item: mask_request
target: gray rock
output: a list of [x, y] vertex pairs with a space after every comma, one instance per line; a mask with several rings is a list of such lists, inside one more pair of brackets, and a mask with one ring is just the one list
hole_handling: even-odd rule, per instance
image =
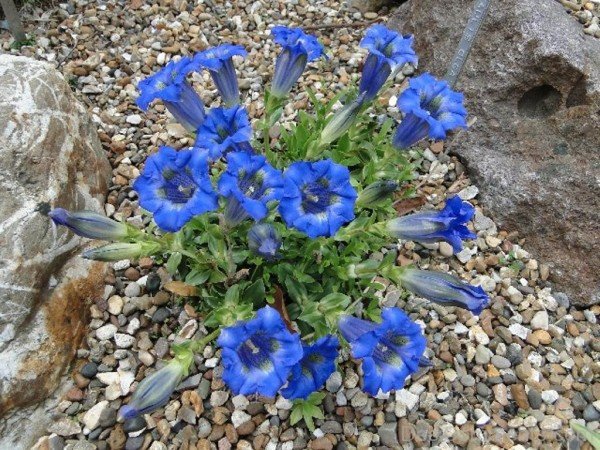
[[[479, 200], [503, 229], [519, 232], [519, 237], [527, 240], [528, 250], [540, 259], [551, 262], [552, 276], [557, 285], [565, 290], [575, 305], [582, 306], [600, 303], [600, 286], [597, 281], [597, 269], [600, 265], [600, 186], [597, 181], [600, 176], [600, 122], [600, 41], [583, 33], [580, 24], [566, 13], [560, 2], [531, 0], [508, 0], [491, 3], [490, 11], [456, 87], [464, 93], [471, 118], [478, 118], [468, 132], [456, 132], [445, 145], [452, 152], [456, 152], [463, 159], [480, 190]], [[471, 5], [461, 0], [422, 0], [404, 3], [390, 23], [402, 33], [415, 33], [415, 49], [419, 57], [419, 69], [441, 77], [448, 67], [471, 11]]]
[[592, 404], [588, 404], [585, 408], [583, 412], [583, 417], [586, 422], [600, 421], [600, 411], [597, 410]]
[[385, 423], [378, 428], [378, 434], [380, 438], [382, 444], [387, 447], [391, 448], [395, 447], [399, 445], [397, 435], [397, 423], [394, 422], [390, 423]]

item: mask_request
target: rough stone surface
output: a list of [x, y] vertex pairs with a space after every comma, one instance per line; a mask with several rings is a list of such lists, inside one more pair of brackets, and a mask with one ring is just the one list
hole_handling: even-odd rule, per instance
[[[64, 230], [55, 230], [42, 212], [50, 207], [99, 210], [110, 174], [110, 167], [104, 155], [94, 127], [73, 95], [63, 77], [49, 65], [21, 57], [0, 55], [0, 116], [2, 144], [0, 148], [0, 322], [0, 417], [14, 413], [18, 408], [40, 402], [55, 389], [66, 367], [71, 361], [86, 330], [87, 318], [86, 299], [103, 291], [103, 265], [70, 258], [82, 241]], [[19, 440], [20, 427], [8, 426], [9, 420], [0, 422], [0, 449], [13, 446], [10, 435]], [[39, 426], [28, 411], [19, 423], [25, 427]], [[29, 428], [26, 435], [36, 437]], [[22, 439], [14, 443], [27, 445]]]
[[[600, 41], [583, 33], [581, 27], [566, 14], [559, 2], [530, 0], [508, 0], [492, 3], [489, 14], [456, 87], [464, 93], [471, 119], [477, 119], [468, 132], [456, 133], [449, 144], [450, 151], [458, 153], [467, 164], [481, 191], [480, 198], [500, 225], [526, 239], [528, 248], [552, 264], [554, 281], [572, 297], [575, 304], [582, 306], [600, 303], [600, 285], [596, 274], [600, 263], [600, 125]], [[404, 33], [414, 33], [416, 50], [420, 57], [420, 69], [443, 77], [471, 11], [462, 0], [422, 0], [408, 2], [400, 7], [392, 23]]]
[[376, 12], [385, 7], [394, 7], [399, 5], [403, 3], [408, 0], [348, 0], [350, 5], [355, 8], [363, 12]]

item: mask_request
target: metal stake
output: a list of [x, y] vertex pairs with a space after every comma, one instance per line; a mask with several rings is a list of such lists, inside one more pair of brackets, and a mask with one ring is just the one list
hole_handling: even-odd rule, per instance
[[0, 0], [0, 5], [4, 12], [9, 29], [14, 38], [17, 42], [21, 42], [26, 41], [27, 38], [22, 25], [17, 8], [16, 7], [13, 0]]

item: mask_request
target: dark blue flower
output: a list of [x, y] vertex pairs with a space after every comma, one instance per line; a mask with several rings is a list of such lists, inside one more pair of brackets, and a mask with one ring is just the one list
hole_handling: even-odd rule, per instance
[[283, 26], [275, 26], [271, 30], [274, 42], [281, 45], [283, 48], [276, 61], [274, 75], [271, 90], [271, 94], [278, 98], [282, 98], [286, 97], [302, 74], [308, 62], [319, 58], [324, 52], [324, 48], [318, 41], [316, 37], [305, 33], [299, 28], [290, 28]]
[[445, 273], [411, 268], [407, 268], [402, 271], [400, 278], [402, 286], [419, 296], [440, 304], [452, 306], [456, 306], [466, 309], [478, 316], [489, 303], [489, 297], [480, 286], [476, 286], [463, 282], [459, 278]]
[[224, 367], [223, 380], [235, 394], [251, 395], [256, 393], [270, 397], [274, 397], [276, 393], [287, 380], [292, 369], [302, 358], [303, 351], [298, 334], [293, 334], [288, 331], [279, 313], [273, 308], [266, 306], [257, 311], [256, 318], [223, 329], [217, 341], [218, 345], [222, 348], [222, 359]]
[[239, 103], [239, 91], [238, 82], [232, 57], [237, 56], [245, 57], [248, 53], [241, 45], [223, 44], [216, 47], [205, 50], [194, 55], [193, 59], [193, 63], [196, 67], [200, 67], [209, 70], [212, 77], [226, 106], [232, 106]]
[[177, 120], [187, 129], [193, 132], [201, 125], [205, 117], [204, 104], [194, 89], [186, 80], [186, 76], [190, 71], [194, 70], [189, 58], [183, 58], [176, 62], [172, 61], [156, 73], [139, 82], [138, 87], [140, 94], [136, 102], [140, 108], [146, 111], [153, 100], [160, 99]]
[[278, 253], [282, 243], [281, 238], [272, 224], [258, 223], [253, 225], [248, 234], [248, 245], [251, 251], [270, 261], [274, 260], [278, 258]]
[[211, 160], [216, 160], [230, 151], [243, 150], [247, 147], [252, 135], [252, 129], [246, 109], [241, 106], [237, 106], [230, 108], [213, 108], [209, 110], [205, 120], [201, 127], [197, 131], [197, 135], [195, 143], [195, 148], [200, 148], [207, 149]]
[[329, 377], [335, 370], [339, 344], [337, 337], [331, 335], [327, 335], [319, 339], [314, 343], [310, 345], [303, 345], [304, 354], [300, 362], [293, 367], [291, 375], [285, 388], [281, 390], [282, 396], [288, 399], [306, 399], [311, 393], [320, 389]]
[[366, 101], [371, 101], [377, 94], [380, 89], [385, 83], [391, 73], [398, 71], [404, 64], [409, 63], [417, 64], [418, 58], [412, 47], [414, 39], [412, 35], [403, 36], [396, 32], [389, 29], [383, 25], [378, 24], [370, 27], [367, 31], [360, 45], [369, 51], [368, 55], [363, 68], [359, 92], [366, 92]]
[[356, 192], [350, 183], [350, 177], [349, 170], [344, 166], [335, 163], [329, 159], [313, 162], [306, 162], [302, 161], [294, 163], [284, 172], [284, 194], [279, 206], [279, 212], [287, 225], [302, 231], [312, 238], [320, 236], [333, 236], [342, 225], [354, 219], [354, 206], [357, 196]]
[[133, 187], [138, 193], [141, 207], [153, 213], [154, 220], [161, 229], [171, 232], [177, 231], [193, 217], [216, 209], [218, 205], [217, 196], [212, 187], [209, 176], [206, 153], [196, 149], [178, 151], [169, 147], [162, 147], [159, 152], [149, 157], [141, 174], [134, 182]]
[[376, 323], [359, 319], [352, 316], [343, 316], [339, 322], [339, 329], [346, 340], [350, 343], [352, 356], [362, 360], [363, 378], [363, 389], [374, 396], [380, 391], [387, 392], [400, 389], [404, 386], [407, 377], [418, 370], [420, 360], [425, 351], [427, 342], [419, 325], [411, 321], [409, 317], [398, 308], [387, 308], [382, 311], [382, 323]]
[[463, 201], [457, 195], [447, 200], [444, 210], [438, 211], [416, 213], [394, 219], [388, 222], [387, 226], [389, 231], [397, 238], [426, 243], [445, 241], [452, 245], [454, 252], [459, 252], [462, 248], [462, 239], [476, 239], [476, 234], [472, 233], [465, 225], [474, 215], [475, 209], [469, 202]]
[[65, 226], [78, 235], [88, 238], [110, 241], [123, 239], [129, 237], [129, 229], [127, 225], [108, 218], [103, 215], [90, 211], [82, 211], [70, 212], [62, 208], [55, 208], [47, 214], [56, 224]]
[[268, 164], [265, 157], [261, 155], [254, 155], [247, 152], [230, 152], [227, 156], [227, 168], [219, 180], [218, 187], [219, 193], [230, 200], [225, 214], [229, 225], [235, 225], [249, 216], [257, 221], [263, 219], [268, 213], [267, 202], [280, 199], [283, 194], [283, 180], [282, 173]]
[[467, 111], [463, 105], [464, 98], [463, 94], [451, 90], [447, 82], [438, 80], [427, 72], [417, 77], [409, 79], [409, 87], [399, 96], [397, 104], [398, 108], [405, 113], [405, 117], [397, 128], [393, 141], [394, 146], [400, 149], [408, 148], [426, 137], [433, 139], [445, 139], [447, 131], [460, 127], [467, 128], [466, 119]]

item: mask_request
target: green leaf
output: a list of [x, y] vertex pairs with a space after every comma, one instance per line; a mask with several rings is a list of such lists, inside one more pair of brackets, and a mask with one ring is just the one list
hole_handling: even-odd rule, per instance
[[574, 420], [570, 420], [570, 425], [572, 429], [584, 437], [596, 450], [600, 450], [600, 432], [590, 430], [584, 426], [578, 423]]
[[224, 302], [224, 303], [232, 305], [236, 305], [239, 301], [240, 295], [240, 286], [239, 284], [235, 284], [228, 289], [225, 295]]
[[250, 302], [257, 306], [265, 300], [265, 285], [262, 279], [258, 279], [253, 283], [246, 288], [244, 292], [244, 296], [245, 300]]
[[300, 421], [303, 417], [303, 409], [301, 404], [294, 404], [290, 416], [290, 425], [294, 425]]
[[166, 264], [166, 268], [168, 272], [172, 275], [173, 275], [178, 272], [177, 271], [180, 263], [181, 263], [182, 259], [182, 254], [178, 252], [175, 252], [170, 255], [168, 260]]
[[199, 286], [203, 284], [207, 281], [211, 274], [210, 270], [202, 270], [192, 269], [187, 275], [185, 279], [185, 283], [192, 285]]

